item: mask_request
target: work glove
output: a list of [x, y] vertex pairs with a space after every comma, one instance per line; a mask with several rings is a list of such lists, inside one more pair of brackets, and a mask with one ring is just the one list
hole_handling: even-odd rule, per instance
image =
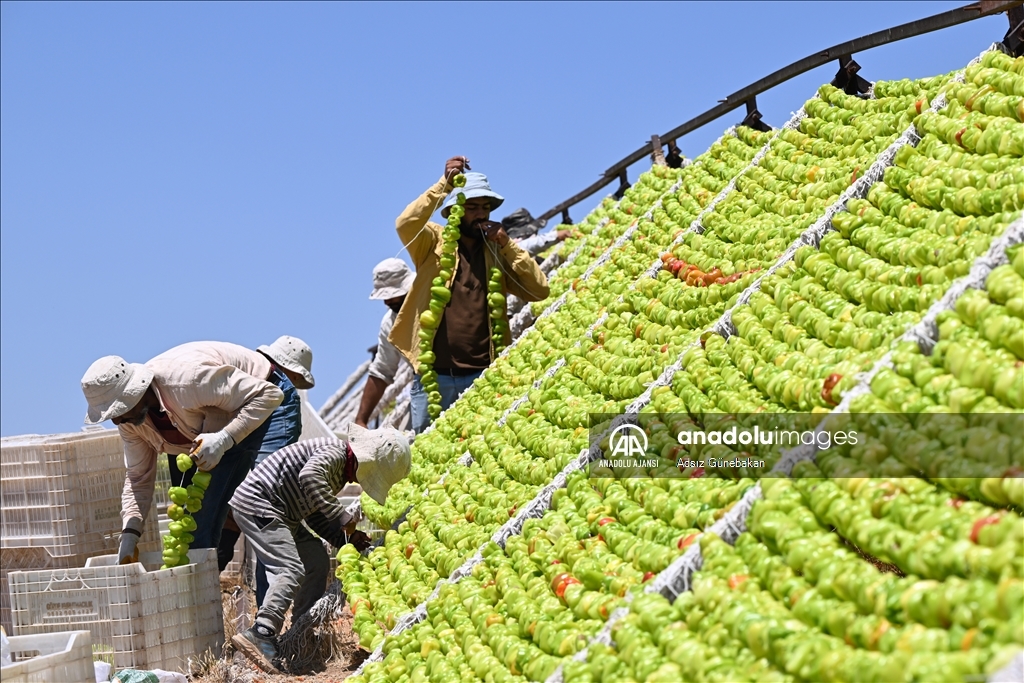
[[225, 452], [231, 448], [234, 444], [233, 440], [224, 430], [216, 432], [201, 434], [194, 440], [194, 448], [191, 454], [194, 458], [200, 471], [208, 472], [217, 466]]
[[118, 550], [118, 564], [122, 565], [137, 562], [139, 554], [137, 546], [139, 541], [140, 536], [136, 533], [130, 530], [126, 530], [121, 533], [119, 552]]

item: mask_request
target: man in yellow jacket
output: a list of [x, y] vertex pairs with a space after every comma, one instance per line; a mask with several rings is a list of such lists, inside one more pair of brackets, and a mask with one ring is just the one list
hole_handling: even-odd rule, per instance
[[[464, 213], [459, 228], [461, 234], [450, 279], [445, 284], [452, 294], [434, 336], [433, 349], [442, 409], [446, 409], [481, 373], [495, 357], [488, 303], [488, 274], [492, 267], [499, 267], [504, 275], [504, 295], [513, 294], [527, 301], [539, 301], [549, 295], [548, 281], [532, 257], [508, 237], [501, 224], [490, 220], [490, 213], [501, 205], [504, 198], [492, 191], [485, 175], [478, 173], [466, 173], [466, 185], [460, 189], [465, 196]], [[406, 208], [396, 221], [397, 235], [408, 250], [416, 270], [415, 280], [395, 321], [389, 339], [418, 371], [412, 389], [413, 428], [419, 433], [428, 425], [427, 398], [423, 388], [418, 364], [420, 315], [429, 308], [431, 285], [441, 271], [442, 226], [429, 220], [438, 207], [445, 219], [456, 199], [451, 182], [456, 175], [470, 169], [469, 162], [464, 156], [447, 160], [443, 177]], [[511, 341], [506, 318], [505, 345]]]

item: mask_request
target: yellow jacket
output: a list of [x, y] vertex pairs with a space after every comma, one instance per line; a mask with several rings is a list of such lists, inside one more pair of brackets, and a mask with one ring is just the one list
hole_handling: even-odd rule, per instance
[[[443, 177], [408, 206], [396, 220], [396, 227], [399, 239], [406, 245], [416, 271], [414, 282], [392, 328], [389, 339], [418, 371], [420, 314], [429, 308], [432, 280], [439, 275], [442, 250], [441, 225], [428, 221], [453, 188]], [[538, 301], [550, 295], [547, 279], [531, 256], [510, 239], [504, 248], [490, 241], [485, 254], [488, 271], [501, 261], [500, 266], [505, 274], [505, 295], [513, 294], [526, 301]], [[459, 255], [456, 251], [452, 276], [446, 284], [449, 288], [459, 267]], [[505, 332], [505, 345], [511, 342], [510, 332]], [[491, 360], [495, 357], [493, 342], [491, 348]], [[489, 331], [494, 332], [488, 317]]]

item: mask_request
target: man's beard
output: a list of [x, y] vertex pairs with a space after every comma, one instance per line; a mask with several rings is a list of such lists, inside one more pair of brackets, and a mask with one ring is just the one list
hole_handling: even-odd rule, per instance
[[404, 295], [398, 302], [386, 303], [389, 308], [397, 314], [400, 310], [405, 300]]
[[465, 221], [461, 222], [459, 226], [460, 233], [464, 236], [476, 238], [481, 237], [481, 230], [479, 226], [486, 222], [486, 219], [480, 219], [472, 223]]

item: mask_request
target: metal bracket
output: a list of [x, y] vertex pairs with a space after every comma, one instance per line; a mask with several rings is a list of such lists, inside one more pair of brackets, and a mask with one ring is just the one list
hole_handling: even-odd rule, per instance
[[1024, 55], [1024, 6], [1017, 6], [1007, 10], [1007, 15], [1010, 26], [1002, 41], [1002, 45], [1011, 56], [1018, 57]]
[[565, 225], [573, 225], [573, 221], [570, 217], [568, 208], [566, 208], [561, 211], [562, 216], [561, 223]]
[[663, 147], [660, 138], [656, 133], [651, 136], [651, 144], [652, 152], [651, 157], [654, 165], [663, 166], [668, 166], [663, 151]]
[[762, 114], [757, 110], [756, 96], [746, 100], [746, 115], [740, 125], [754, 129], [763, 132], [770, 132], [773, 128], [762, 121]]
[[838, 60], [839, 64], [839, 69], [836, 76], [831, 83], [832, 86], [842, 89], [846, 94], [858, 96], [868, 93], [871, 86], [871, 83], [859, 76], [858, 73], [861, 67], [852, 57], [852, 55], [841, 55]]
[[620, 181], [620, 185], [613, 195], [616, 200], [621, 200], [628, 189], [631, 186], [628, 180], [626, 169], [622, 169], [618, 175]]
[[683, 156], [676, 140], [672, 140], [667, 143], [669, 154], [665, 157], [666, 165], [672, 168], [681, 168], [683, 164]]

